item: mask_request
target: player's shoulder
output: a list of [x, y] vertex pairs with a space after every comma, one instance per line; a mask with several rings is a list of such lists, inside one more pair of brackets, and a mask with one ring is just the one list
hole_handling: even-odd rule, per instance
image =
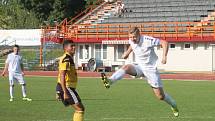
[[157, 38], [155, 38], [151, 36], [144, 35], [143, 37], [144, 41], [151, 41], [160, 40]]
[[144, 41], [148, 41], [146, 40], [150, 41], [153, 40], [153, 37], [145, 35], [143, 35], [142, 38]]
[[12, 53], [11, 53], [7, 55], [7, 58], [14, 58], [14, 54]]
[[60, 61], [61, 63], [70, 62], [71, 60], [71, 56], [67, 54], [64, 54], [64, 55], [60, 57]]
[[129, 38], [128, 42], [129, 44], [133, 44], [133, 43]]
[[7, 57], [11, 57], [13, 54], [13, 53], [11, 53], [7, 55], [9, 56]]
[[144, 45], [152, 45], [150, 44], [156, 40], [158, 39], [150, 36], [144, 35], [142, 40], [144, 41], [142, 42], [146, 44]]

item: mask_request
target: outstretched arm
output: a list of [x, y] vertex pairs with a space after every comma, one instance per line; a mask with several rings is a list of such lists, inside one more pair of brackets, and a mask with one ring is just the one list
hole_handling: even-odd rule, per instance
[[168, 42], [163, 40], [160, 40], [160, 43], [163, 49], [162, 63], [162, 64], [166, 64], [167, 62], [167, 56], [169, 48]]
[[130, 45], [128, 49], [125, 53], [124, 51], [124, 54], [122, 56], [123, 59], [127, 59], [132, 51], [133, 51]]
[[8, 68], [9, 65], [6, 61], [4, 69], [1, 75], [2, 76], [4, 76]]

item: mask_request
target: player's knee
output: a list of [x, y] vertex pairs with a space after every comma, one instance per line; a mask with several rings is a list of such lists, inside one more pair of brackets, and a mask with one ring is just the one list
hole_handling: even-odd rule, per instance
[[128, 71], [130, 69], [130, 65], [128, 64], [129, 65], [124, 65], [122, 68], [123, 70]]
[[82, 104], [81, 107], [81, 111], [83, 111], [84, 113], [85, 109], [85, 108]]
[[84, 112], [85, 111], [85, 107], [81, 104], [77, 104], [79, 105], [75, 106], [75, 110], [77, 111], [81, 111]]
[[85, 112], [83, 111], [85, 111], [85, 107], [83, 106], [81, 109], [81, 111]]
[[85, 111], [85, 108], [83, 107], [79, 107], [75, 109], [76, 111], [83, 112]]
[[127, 70], [128, 66], [127, 68], [127, 65], [123, 65], [122, 68], [123, 70]]

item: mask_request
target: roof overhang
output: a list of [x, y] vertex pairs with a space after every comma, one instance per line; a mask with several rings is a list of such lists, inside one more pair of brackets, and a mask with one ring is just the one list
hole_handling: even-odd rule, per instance
[[128, 41], [129, 40], [104, 40], [103, 39], [102, 44], [129, 44]]

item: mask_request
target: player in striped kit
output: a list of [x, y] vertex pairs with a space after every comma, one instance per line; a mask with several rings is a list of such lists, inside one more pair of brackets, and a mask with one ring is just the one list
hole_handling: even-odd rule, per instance
[[63, 43], [63, 47], [65, 52], [61, 58], [60, 57], [59, 66], [59, 71], [57, 84], [56, 89], [57, 93], [59, 98], [65, 106], [73, 106], [71, 107], [75, 109], [75, 111], [73, 115], [73, 121], [84, 121], [84, 110], [85, 110], [80, 97], [79, 96], [76, 90], [77, 85], [78, 81], [77, 73], [75, 68], [74, 57], [73, 59], [75, 52], [75, 45], [72, 41], [68, 40], [65, 40]]

